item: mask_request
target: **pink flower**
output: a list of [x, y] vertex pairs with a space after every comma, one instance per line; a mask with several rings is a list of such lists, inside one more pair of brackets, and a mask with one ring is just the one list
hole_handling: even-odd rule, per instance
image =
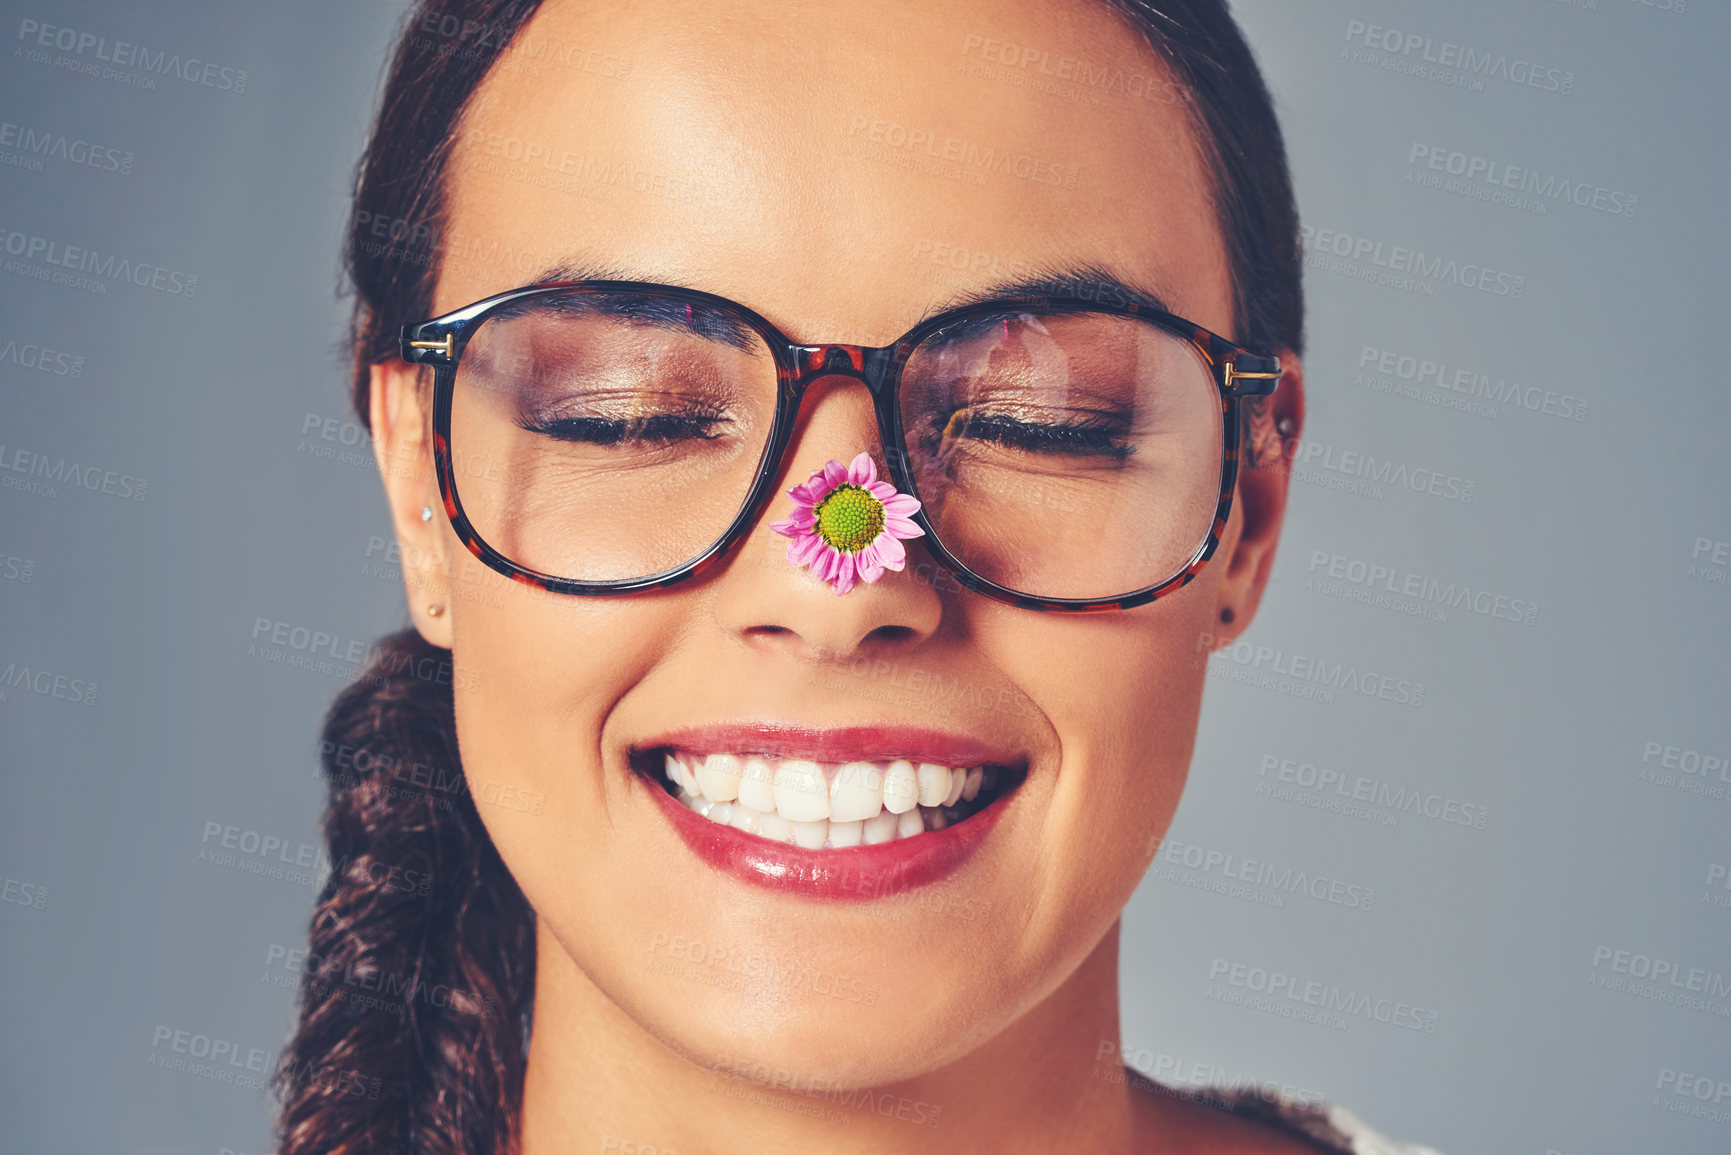
[[792, 539], [786, 551], [790, 565], [809, 568], [820, 579], [830, 582], [837, 595], [848, 593], [857, 580], [875, 584], [887, 570], [903, 570], [907, 556], [900, 541], [923, 536], [923, 531], [909, 519], [922, 507], [918, 499], [897, 492], [892, 485], [880, 481], [870, 455], [862, 452], [846, 467], [831, 459], [804, 484], [786, 491], [796, 504], [791, 516], [770, 526], [777, 533]]

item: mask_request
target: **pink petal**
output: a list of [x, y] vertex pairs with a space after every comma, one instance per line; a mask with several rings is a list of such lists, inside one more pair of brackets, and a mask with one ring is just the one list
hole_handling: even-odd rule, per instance
[[868, 453], [862, 452], [853, 459], [848, 468], [847, 475], [850, 482], [856, 485], [865, 486], [877, 480], [875, 465]]
[[885, 568], [898, 571], [904, 568], [906, 560], [906, 550], [897, 539], [886, 534], [880, 534], [870, 548], [874, 552], [874, 556]]
[[797, 564], [804, 566], [821, 566], [825, 561], [826, 553], [831, 552], [830, 547], [814, 534], [801, 539], [799, 545], [800, 552]]
[[771, 523], [770, 527], [774, 532], [783, 536], [791, 537], [799, 533], [799, 529], [795, 527], [791, 520], [782, 520]]
[[861, 580], [867, 583], [874, 583], [883, 577], [886, 567], [869, 549], [862, 551], [856, 558], [856, 566]]
[[924, 531], [912, 522], [903, 518], [893, 517], [886, 518], [885, 531], [893, 537], [904, 539], [910, 539], [924, 536]]
[[918, 500], [909, 495], [897, 493], [891, 497], [883, 499], [886, 513], [892, 517], [906, 518], [919, 511], [921, 504]]
[[795, 509], [784, 522], [776, 524], [786, 524], [802, 531], [810, 531], [817, 525], [817, 517], [810, 508], [802, 507]]
[[886, 503], [897, 494], [893, 486], [880, 480], [869, 483], [863, 487], [881, 503]]
[[847, 470], [838, 462], [832, 459], [826, 463], [821, 472], [826, 491], [847, 482]]
[[837, 571], [830, 579], [837, 595], [845, 594], [851, 590], [855, 584], [855, 567], [853, 555], [839, 554]]

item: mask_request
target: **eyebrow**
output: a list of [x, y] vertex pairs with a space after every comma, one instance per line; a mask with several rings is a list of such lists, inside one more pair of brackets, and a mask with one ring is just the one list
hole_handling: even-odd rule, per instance
[[[1011, 304], [1024, 297], [1060, 297], [1095, 302], [1112, 306], [1134, 305], [1170, 313], [1166, 300], [1154, 291], [1127, 281], [1097, 263], [1074, 265], [1041, 264], [1027, 273], [966, 290], [933, 305], [915, 322], [916, 326], [949, 311], [974, 305]], [[645, 279], [622, 267], [566, 261], [543, 268], [532, 283], [598, 280], [638, 281]], [[698, 328], [699, 335], [736, 345], [745, 335], [734, 331], [733, 319], [717, 314], [708, 319], [719, 324], [711, 331], [707, 325]]]
[[982, 304], [1011, 303], [1017, 298], [1034, 297], [1061, 297], [1085, 300], [1114, 306], [1135, 305], [1170, 313], [1165, 300], [1157, 293], [1124, 280], [1099, 265], [1088, 264], [1076, 266], [1049, 266], [1038, 268], [1028, 274], [998, 281], [977, 289], [965, 291], [935, 305], [920, 319], [921, 323], [933, 317], [958, 308]]

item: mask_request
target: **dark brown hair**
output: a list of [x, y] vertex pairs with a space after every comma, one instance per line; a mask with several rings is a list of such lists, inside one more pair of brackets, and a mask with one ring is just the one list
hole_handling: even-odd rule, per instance
[[[450, 679], [428, 675], [450, 659], [408, 629], [382, 642], [363, 675], [338, 698], [325, 722], [320, 756], [330, 792], [323, 826], [333, 866], [314, 913], [297, 1027], [277, 1075], [282, 1155], [401, 1151], [491, 1153], [514, 1149], [534, 980], [534, 915], [488, 837], [460, 776]], [[345, 257], [354, 293], [352, 401], [362, 423], [368, 423], [369, 366], [394, 356], [399, 326], [429, 316], [443, 243], [442, 182], [468, 100], [542, 0], [423, 0], [410, 15], [390, 66], [369, 144], [358, 169]], [[1102, 0], [1128, 20], [1165, 61], [1203, 141], [1234, 286], [1234, 339], [1255, 350], [1303, 350], [1303, 314], [1297, 217], [1281, 134], [1265, 84], [1224, 0]], [[358, 997], [356, 991], [391, 990], [401, 1002]]]

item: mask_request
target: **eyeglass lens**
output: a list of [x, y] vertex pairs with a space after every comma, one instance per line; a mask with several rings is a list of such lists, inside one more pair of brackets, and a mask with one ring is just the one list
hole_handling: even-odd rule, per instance
[[[707, 551], [740, 514], [766, 456], [779, 397], [775, 356], [762, 336], [741, 318], [717, 307], [649, 293], [610, 292], [536, 295], [493, 314], [472, 334], [460, 360], [452, 396], [450, 452], [458, 497], [474, 529], [494, 549], [525, 569], [581, 583], [633, 579], [673, 570]], [[1181, 571], [1205, 541], [1214, 518], [1221, 472], [1221, 404], [1211, 371], [1190, 343], [1145, 320], [1106, 314], [1009, 311], [943, 328], [925, 338], [906, 361], [897, 398], [913, 481], [938, 540], [964, 567], [1010, 590], [1041, 598], [1111, 598], [1151, 586]]]

